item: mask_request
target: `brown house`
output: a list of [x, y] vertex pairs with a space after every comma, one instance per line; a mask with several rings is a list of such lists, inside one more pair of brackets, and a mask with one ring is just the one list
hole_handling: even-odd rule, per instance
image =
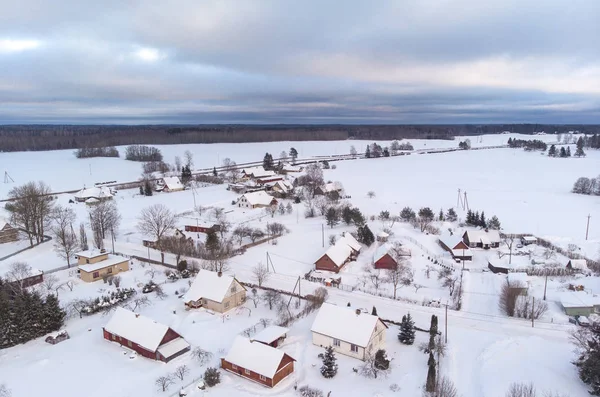
[[454, 259], [463, 260], [472, 260], [472, 252], [467, 244], [461, 237], [457, 236], [448, 236], [444, 237], [440, 237], [438, 241], [442, 248], [450, 253]]
[[79, 275], [84, 282], [93, 282], [101, 279], [106, 276], [112, 276], [124, 271], [129, 270], [129, 261], [127, 258], [115, 255], [109, 254], [103, 249], [101, 250], [91, 250], [79, 252], [75, 256], [77, 260]]
[[14, 228], [8, 223], [0, 220], [0, 244], [18, 241], [19, 235], [18, 229]]
[[251, 339], [252, 342], [259, 342], [272, 347], [276, 348], [280, 346], [283, 342], [287, 336], [289, 329], [284, 327], [278, 326], [269, 326], [260, 332], [253, 336]]
[[216, 224], [200, 224], [195, 226], [191, 225], [185, 225], [185, 232], [202, 233], [219, 232], [220, 230], [220, 225]]
[[151, 319], [125, 309], [118, 307], [111, 319], [103, 329], [103, 333], [104, 339], [118, 343], [122, 346], [130, 349], [147, 358], [167, 362], [181, 355], [190, 350], [190, 346], [176, 331], [165, 325], [158, 323]]
[[393, 257], [390, 253], [389, 247], [385, 245], [381, 245], [376, 251], [373, 260], [373, 264], [376, 269], [395, 269], [398, 265], [397, 261]]
[[235, 340], [233, 345], [226, 357], [221, 359], [221, 367], [225, 370], [265, 386], [268, 387], [273, 387], [294, 372], [294, 363], [295, 359], [282, 351], [267, 345], [257, 342], [252, 342], [246, 338], [238, 336]]
[[315, 270], [324, 270], [338, 273], [345, 264], [355, 259], [360, 252], [361, 246], [351, 234], [346, 233], [343, 237], [337, 240], [335, 244], [328, 249], [323, 256], [318, 259], [315, 263]]
[[201, 269], [189, 289], [182, 298], [185, 305], [189, 308], [203, 308], [221, 313], [225, 312], [241, 305], [246, 301], [246, 289], [238, 280], [231, 276], [224, 275], [220, 272], [214, 272]]
[[10, 284], [16, 287], [25, 288], [42, 283], [44, 279], [43, 278], [43, 271], [36, 269], [30, 269], [27, 273], [18, 276], [10, 273], [3, 276], [4, 279]]

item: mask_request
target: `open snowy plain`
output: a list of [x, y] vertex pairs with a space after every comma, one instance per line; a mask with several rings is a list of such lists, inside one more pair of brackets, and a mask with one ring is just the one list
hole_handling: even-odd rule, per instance
[[[596, 259], [600, 234], [600, 215], [597, 197], [570, 194], [573, 183], [580, 176], [593, 177], [600, 164], [600, 153], [589, 150], [586, 158], [553, 158], [519, 149], [490, 149], [332, 162], [337, 168], [323, 171], [326, 180], [342, 182], [350, 203], [359, 208], [367, 217], [385, 210], [397, 215], [403, 207], [431, 207], [436, 213], [454, 206], [462, 219], [466, 213], [457, 206], [458, 189], [467, 193], [470, 209], [498, 216], [506, 233], [530, 233], [565, 245], [575, 243], [590, 259]], [[505, 318], [498, 310], [498, 293], [504, 277], [484, 271], [487, 253], [479, 252], [464, 276], [464, 298], [462, 311], [448, 310], [448, 352], [441, 362], [441, 373], [451, 377], [463, 397], [503, 397], [511, 382], [534, 382], [540, 390], [556, 391], [572, 397], [589, 395], [571, 363], [574, 356], [568, 333], [574, 329], [560, 309], [556, 298], [572, 280], [550, 279], [548, 286], [548, 311], [532, 329], [530, 321]], [[102, 329], [109, 317], [98, 314], [82, 318], [71, 316], [65, 325], [72, 338], [55, 346], [44, 343], [43, 338], [0, 351], [0, 383], [7, 383], [15, 396], [120, 397], [176, 395], [182, 386], [192, 396], [202, 396], [194, 381], [206, 370], [186, 354], [167, 364], [122, 354], [124, 349], [102, 339]], [[238, 196], [219, 184], [179, 192], [140, 196], [136, 190], [121, 190], [115, 198], [123, 219], [114, 251], [159, 260], [160, 253], [142, 247], [144, 237], [135, 229], [140, 209], [161, 202], [180, 215], [179, 226], [197, 223], [192, 213], [195, 205], [224, 208], [232, 225], [243, 223], [263, 229], [267, 222], [281, 222], [291, 231], [277, 240], [277, 244], [261, 244], [230, 260], [231, 273], [241, 281], [252, 282], [252, 267], [269, 257], [275, 271], [265, 285], [292, 292], [297, 279], [309, 271], [327, 248], [328, 236], [356, 229], [348, 226], [325, 227], [325, 248], [322, 242], [323, 217], [304, 219], [304, 204], [293, 204], [293, 213], [270, 218], [261, 210], [242, 209], [231, 204]], [[352, 371], [360, 362], [338, 355], [340, 367], [337, 377], [327, 380], [320, 375], [320, 349], [311, 344], [312, 314], [294, 323], [282, 349], [297, 360], [295, 373], [271, 391], [228, 373], [222, 373], [222, 383], [206, 392], [205, 396], [297, 396], [294, 386], [309, 384], [337, 396], [420, 396], [427, 372], [427, 356], [418, 351], [418, 344], [427, 340], [427, 334], [418, 332], [416, 345], [404, 346], [397, 340], [398, 327], [391, 324], [387, 332], [387, 353], [393, 359], [391, 373], [385, 378], [365, 379]], [[328, 288], [330, 302], [370, 310], [374, 305], [382, 318], [398, 322], [409, 311], [419, 327], [428, 329], [431, 314], [437, 314], [443, 330], [445, 312], [443, 305], [452, 298], [434, 274], [426, 276], [429, 255], [451, 261], [436, 243], [436, 237], [424, 234], [403, 223], [394, 224], [392, 240], [401, 242], [412, 250], [411, 262], [419, 288], [405, 287], [398, 290], [398, 301], [387, 298], [392, 292], [388, 284], [378, 295], [362, 282], [365, 264], [369, 266], [375, 247], [369, 247], [341, 271], [342, 283], [355, 291]], [[168, 283], [159, 265], [155, 281], [165, 283], [166, 298], [151, 296], [152, 304], [139, 312], [173, 327], [195, 347], [199, 346], [214, 353], [210, 365], [217, 366], [236, 336], [265, 317], [275, 321], [277, 314], [262, 303], [245, 302], [246, 310], [233, 310], [227, 318], [201, 311], [185, 311], [175, 291], [186, 291], [187, 279]], [[0, 185], [0, 198], [5, 198], [11, 187], [32, 180], [44, 180], [56, 191], [71, 190], [109, 180], [124, 182], [139, 178], [141, 165], [121, 159], [76, 159], [70, 150], [50, 152], [0, 153], [0, 171], [6, 170], [16, 182]], [[216, 166], [226, 156], [239, 163], [260, 160], [266, 151], [276, 155], [294, 145], [301, 157], [348, 153], [351, 144], [362, 152], [368, 141], [345, 141], [341, 142], [276, 142], [260, 144], [232, 144], [159, 146], [168, 162], [188, 149], [193, 152], [195, 169]], [[65, 265], [48, 242], [0, 263], [0, 274], [14, 261], [24, 261], [46, 272]], [[98, 296], [114, 287], [99, 282], [88, 284], [81, 282], [71, 268], [53, 273], [63, 282], [74, 281], [73, 291], [62, 289], [58, 295], [65, 308], [73, 299]], [[157, 390], [154, 380], [183, 364], [190, 366], [191, 374], [164, 393]], [[150, 265], [134, 260], [131, 271], [122, 274], [122, 287], [138, 287], [149, 280]], [[473, 147], [503, 145], [510, 135], [471, 137]], [[60, 194], [56, 202], [73, 207], [82, 223], [88, 220], [86, 204], [68, 204], [71, 194]], [[416, 149], [455, 147], [461, 138], [454, 141], [411, 141]], [[577, 282], [592, 291], [600, 291], [600, 278], [579, 276]], [[540, 297], [544, 280], [532, 279], [531, 294]], [[311, 292], [321, 284], [302, 281], [302, 295]], [[378, 220], [368, 222], [374, 233], [384, 227]], [[591, 215], [589, 239], [585, 241], [586, 216]], [[457, 224], [439, 223], [439, 228], [457, 228]], [[533, 138], [553, 142], [555, 137], [547, 135]], [[174, 256], [166, 254], [166, 261], [174, 264]], [[206, 211], [202, 219], [210, 221], [210, 211]], [[394, 383], [400, 387], [396, 392], [390, 388]]]

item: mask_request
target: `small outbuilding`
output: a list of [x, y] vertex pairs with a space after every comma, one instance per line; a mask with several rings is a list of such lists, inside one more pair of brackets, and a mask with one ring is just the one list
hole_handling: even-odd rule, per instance
[[79, 202], [85, 202], [87, 203], [89, 199], [94, 199], [98, 201], [103, 201], [113, 199], [114, 193], [109, 187], [103, 186], [98, 186], [100, 187], [84, 188], [77, 192], [74, 196], [75, 200]]
[[570, 316], [588, 316], [593, 313], [597, 313], [600, 309], [600, 298], [594, 296], [583, 291], [565, 291], [560, 296], [560, 303], [565, 313]]
[[222, 369], [267, 387], [272, 388], [288, 376], [294, 372], [294, 365], [295, 359], [280, 350], [259, 342], [253, 342], [246, 338], [238, 336], [234, 342], [226, 357], [221, 359], [221, 365]]
[[584, 259], [571, 259], [566, 263], [566, 268], [573, 271], [584, 272], [590, 271], [587, 265], [587, 261]]
[[252, 342], [259, 342], [276, 348], [280, 346], [283, 342], [287, 336], [289, 329], [284, 327], [278, 326], [268, 326], [260, 332], [253, 336], [251, 339]]
[[19, 237], [19, 233], [18, 229], [14, 227], [7, 222], [0, 219], [0, 244], [18, 241]]
[[443, 236], [439, 238], [438, 242], [442, 248], [450, 253], [454, 259], [461, 260], [472, 260], [473, 256], [472, 252], [467, 244], [461, 237], [455, 235], [453, 236]]
[[521, 237], [521, 243], [524, 245], [528, 245], [537, 243], [537, 238], [533, 236], [527, 235]]

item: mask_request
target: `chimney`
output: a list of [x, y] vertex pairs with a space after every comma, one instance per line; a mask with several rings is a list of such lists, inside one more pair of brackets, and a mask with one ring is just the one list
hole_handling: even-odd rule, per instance
[[222, 272], [220, 271], [218, 272], [217, 273], [218, 277], [221, 277], [222, 276]]
[[357, 315], [360, 315], [361, 314], [361, 310], [360, 309], [356, 309], [355, 311]]
[[135, 317], [138, 318], [139, 318], [140, 314], [139, 316], [139, 313], [135, 313]]

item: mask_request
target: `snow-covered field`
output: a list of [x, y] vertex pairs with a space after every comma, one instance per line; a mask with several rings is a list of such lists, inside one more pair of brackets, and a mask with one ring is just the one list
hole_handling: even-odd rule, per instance
[[[517, 149], [490, 149], [434, 154], [415, 154], [400, 157], [336, 162], [336, 169], [325, 170], [325, 180], [341, 181], [352, 203], [368, 217], [384, 210], [396, 215], [404, 207], [430, 206], [435, 212], [457, 206], [457, 189], [467, 192], [470, 208], [498, 216], [505, 231], [545, 236], [565, 246], [572, 242], [593, 259], [597, 256], [600, 228], [597, 197], [575, 195], [569, 192], [577, 176], [593, 176], [600, 163], [600, 153], [588, 151], [586, 158], [559, 159]], [[588, 395], [572, 363], [573, 351], [568, 332], [573, 329], [555, 301], [569, 282], [585, 285], [589, 291], [600, 291], [600, 278], [579, 276], [575, 279], [550, 278], [548, 284], [549, 311], [532, 329], [529, 321], [505, 318], [498, 310], [498, 292], [506, 276], [484, 272], [488, 257], [497, 251], [474, 250], [476, 255], [464, 277], [464, 310], [448, 312], [448, 354], [441, 362], [442, 372], [454, 380], [463, 397], [502, 397], [512, 381], [532, 381], [542, 390], [560, 391], [574, 397]], [[166, 396], [189, 384], [205, 370], [187, 354], [167, 364], [121, 354], [123, 349], [102, 339], [101, 328], [109, 319], [99, 314], [79, 319], [76, 315], [65, 324], [72, 339], [53, 346], [38, 340], [0, 351], [0, 383], [8, 383], [15, 396]], [[120, 190], [115, 199], [123, 219], [114, 251], [159, 259], [161, 254], [140, 245], [144, 237], [135, 229], [140, 209], [161, 202], [180, 215], [179, 226], [194, 225], [193, 204], [224, 208], [233, 226], [244, 222], [250, 226], [264, 228], [268, 222], [280, 222], [290, 230], [274, 244], [261, 244], [230, 260], [231, 273], [243, 281], [252, 281], [252, 266], [269, 261], [275, 271], [265, 285], [292, 291], [297, 280], [314, 267], [314, 263], [327, 249], [329, 236], [356, 229], [342, 224], [324, 229], [325, 247], [322, 242], [323, 217], [304, 219], [304, 204], [293, 204], [293, 213], [270, 217], [260, 210], [241, 209], [231, 204], [238, 196], [222, 186], [208, 186], [181, 192], [142, 197], [135, 190]], [[226, 373], [221, 384], [205, 394], [213, 396], [295, 396], [294, 385], [310, 384], [336, 396], [419, 396], [427, 373], [427, 356], [417, 351], [418, 342], [426, 340], [427, 335], [419, 332], [414, 346], [401, 345], [397, 340], [398, 326], [391, 325], [387, 332], [387, 352], [393, 359], [390, 377], [368, 381], [351, 371], [359, 362], [338, 355], [340, 368], [337, 378], [328, 381], [319, 375], [319, 349], [311, 344], [310, 327], [314, 318], [313, 314], [294, 323], [283, 349], [298, 360], [295, 374], [271, 391]], [[0, 162], [18, 183], [0, 185], [0, 198], [13, 186], [32, 180], [45, 180], [56, 192], [103, 180], [134, 180], [140, 175], [140, 164], [118, 159], [76, 159], [69, 150], [43, 153], [0, 153]], [[212, 351], [215, 366], [238, 334], [263, 318], [275, 319], [276, 313], [261, 303], [257, 309], [250, 301], [244, 305], [252, 311], [232, 311], [228, 319], [198, 311], [186, 311], [174, 292], [188, 288], [186, 279], [165, 285], [166, 299], [152, 298], [152, 305], [141, 309], [141, 313], [173, 327], [193, 345]], [[351, 144], [362, 151], [365, 141], [335, 142], [283, 142], [254, 144], [177, 145], [160, 147], [167, 161], [189, 149], [194, 153], [195, 168], [217, 165], [225, 156], [240, 162], [259, 160], [266, 151], [276, 155], [294, 145], [302, 157], [347, 153]], [[430, 253], [445, 257], [434, 236], [423, 234], [404, 223], [394, 224], [392, 241], [399, 241], [412, 250], [411, 264], [420, 290], [410, 286], [399, 289], [397, 296], [415, 301], [436, 300], [444, 304], [452, 298], [437, 278], [437, 267], [428, 278], [425, 271]], [[362, 292], [329, 288], [330, 302], [368, 309], [375, 305], [381, 318], [398, 321], [409, 311], [420, 328], [428, 328], [431, 314], [437, 314], [443, 330], [444, 308], [409, 304]], [[14, 261], [23, 261], [45, 271], [66, 265], [48, 242], [0, 263], [0, 272]], [[75, 289], [58, 292], [63, 305], [78, 297], [96, 297], [109, 287], [101, 282], [86, 284], [78, 280], [73, 269], [55, 273], [62, 281], [75, 280]], [[364, 266], [370, 264], [375, 247], [368, 247], [340, 273], [343, 285], [371, 290], [364, 282]], [[193, 370], [187, 380], [172, 387], [168, 393], [157, 392], [154, 380], [184, 363]], [[122, 274], [124, 287], [137, 287], [149, 279], [148, 266], [135, 261], [131, 271]], [[504, 144], [510, 135], [471, 137], [473, 147]], [[71, 194], [58, 196], [58, 204], [74, 207], [80, 222], [88, 222], [86, 204], [68, 204]], [[456, 147], [457, 141], [411, 141], [416, 148]], [[540, 298], [545, 283], [542, 277], [531, 277], [530, 294]], [[311, 293], [319, 284], [302, 281], [302, 294]], [[591, 214], [589, 241], [584, 241], [587, 214]], [[378, 220], [368, 222], [374, 233], [383, 228]], [[514, 263], [527, 265], [529, 257], [513, 256]], [[29, 382], [29, 373], [38, 373], [39, 381]], [[457, 225], [446, 223], [436, 225], [444, 230]], [[553, 135], [534, 137], [553, 142]], [[401, 391], [391, 392], [391, 384], [398, 384]], [[174, 263], [174, 255], [166, 254], [166, 262]], [[53, 166], [39, 167], [41, 159]], [[373, 199], [366, 196], [369, 191], [375, 192]], [[210, 220], [210, 209], [202, 217]], [[156, 280], [165, 281], [161, 271]], [[382, 291], [391, 294], [389, 284]]]

